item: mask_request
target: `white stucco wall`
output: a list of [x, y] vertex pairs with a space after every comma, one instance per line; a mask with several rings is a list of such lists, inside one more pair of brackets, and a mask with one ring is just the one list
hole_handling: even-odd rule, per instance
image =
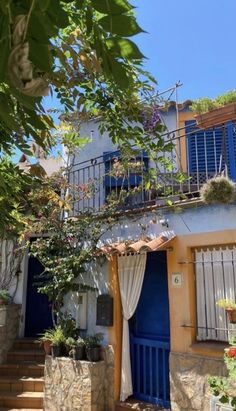
[[[87, 324], [86, 329], [81, 332], [87, 335], [93, 335], [97, 333], [102, 333], [104, 337], [103, 343], [108, 343], [108, 327], [98, 326], [96, 325], [97, 299], [98, 295], [103, 294], [109, 294], [108, 271], [108, 264], [106, 260], [102, 259], [102, 260], [87, 266], [87, 271], [82, 277], [82, 282], [85, 284], [96, 288], [96, 291], [86, 291], [87, 296], [86, 319]], [[69, 312], [76, 318], [76, 310], [78, 306], [71, 309], [73, 305], [73, 298], [70, 292], [65, 298], [65, 302], [64, 311]]]
[[[86, 161], [92, 158], [102, 156], [104, 152], [114, 151], [118, 148], [112, 142], [110, 138], [108, 133], [101, 134], [99, 130], [99, 122], [95, 120], [91, 120], [87, 122], [80, 125], [80, 137], [87, 137], [91, 138], [91, 142], [90, 142], [76, 155], [75, 159], [75, 163], [80, 162]], [[176, 130], [177, 126], [176, 119], [176, 112], [173, 108], [166, 112], [161, 113], [161, 115], [163, 122], [166, 126], [168, 131]]]
[[[207, 206], [205, 205], [193, 206], [189, 208], [183, 209], [177, 213], [167, 210], [156, 217], [154, 213], [143, 213], [143, 215], [137, 216], [133, 219], [129, 218], [122, 219], [117, 225], [113, 227], [112, 231], [106, 232], [102, 238], [102, 242], [106, 244], [107, 243], [121, 242], [127, 240], [138, 240], [142, 233], [146, 236], [152, 238], [162, 234], [170, 238], [174, 235], [183, 235], [221, 231], [232, 229], [236, 229], [236, 204], [226, 206], [222, 205]], [[168, 221], [168, 228], [163, 223], [163, 219]], [[141, 229], [146, 226], [145, 230]]]
[[[154, 213], [148, 213], [130, 218], [121, 219], [119, 223], [109, 232], [105, 233], [102, 239], [103, 243], [116, 242], [121, 242], [127, 240], [138, 240], [143, 232], [145, 236], [153, 238], [161, 234], [170, 238], [174, 235], [188, 235], [196, 233], [203, 233], [236, 229], [236, 204], [225, 206], [221, 205], [209, 206], [200, 205], [185, 209], [181, 212], [175, 213], [171, 211], [165, 211], [162, 216], [156, 218]], [[102, 265], [96, 264], [89, 266], [86, 274], [84, 277], [86, 284], [91, 285], [95, 284], [98, 290], [94, 292], [89, 290], [87, 293], [87, 328], [86, 332], [91, 335], [100, 332], [104, 333], [104, 341], [108, 341], [108, 332], [109, 328], [96, 326], [96, 299], [99, 294], [105, 293], [109, 293], [108, 274], [108, 263], [104, 262]], [[24, 314], [26, 293], [27, 275], [27, 256], [26, 259], [22, 264], [22, 273], [20, 276], [17, 290], [14, 300], [17, 303], [23, 303], [22, 314]], [[162, 225], [163, 217], [168, 220], [169, 228]], [[21, 327], [21, 336], [23, 333], [23, 321]], [[141, 226], [146, 226], [146, 231], [142, 230]]]
[[[70, 182], [74, 185], [78, 185], [81, 200], [73, 205], [75, 214], [79, 210], [87, 208], [92, 209], [100, 209], [106, 199], [104, 182], [105, 166], [103, 156], [105, 152], [113, 152], [117, 150], [117, 146], [114, 145], [111, 140], [108, 133], [101, 134], [99, 130], [99, 122], [96, 120], [91, 120], [80, 125], [80, 136], [90, 138], [91, 140], [86, 146], [76, 153], [74, 153], [74, 156], [71, 160], [73, 165], [70, 176]], [[169, 111], [161, 113], [163, 122], [167, 127], [167, 132], [164, 133], [166, 140], [175, 139], [175, 134], [171, 132], [177, 128], [176, 121], [176, 111], [172, 107]], [[174, 171], [177, 171], [178, 167], [178, 157], [174, 149], [171, 153], [167, 152], [158, 154], [170, 160], [173, 165], [174, 163]], [[94, 190], [94, 194], [90, 196], [85, 195], [81, 188], [85, 184], [89, 183], [89, 181], [93, 183]], [[158, 173], [165, 173], [169, 171], [159, 161], [158, 166]], [[157, 163], [150, 160], [149, 161], [148, 168], [157, 168]], [[173, 142], [176, 146], [176, 150], [178, 150], [178, 144], [177, 140], [173, 140]]]

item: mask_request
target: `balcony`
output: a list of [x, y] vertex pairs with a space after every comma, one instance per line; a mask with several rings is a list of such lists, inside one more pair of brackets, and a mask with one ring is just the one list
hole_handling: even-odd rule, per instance
[[[194, 121], [187, 121], [184, 128], [173, 131], [162, 136], [166, 144], [171, 147], [170, 151], [158, 152], [153, 160], [144, 151], [123, 162], [120, 151], [104, 152], [101, 156], [78, 163], [73, 163], [70, 171], [69, 178], [70, 183], [76, 187], [77, 193], [74, 199], [72, 214], [74, 215], [86, 211], [100, 211], [111, 197], [123, 199], [118, 208], [127, 210], [155, 204], [162, 199], [177, 195], [181, 198], [198, 197], [201, 186], [209, 179], [223, 172], [236, 182], [236, 124], [231, 122], [214, 128], [203, 130], [197, 128]], [[151, 183], [147, 183], [147, 175], [151, 176]], [[171, 168], [168, 163], [172, 164]]]

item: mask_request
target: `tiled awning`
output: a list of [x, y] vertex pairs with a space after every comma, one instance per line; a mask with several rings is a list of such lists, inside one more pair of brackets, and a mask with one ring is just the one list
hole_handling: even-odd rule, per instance
[[119, 243], [115, 243], [102, 246], [100, 249], [104, 254], [123, 254], [130, 253], [151, 252], [156, 251], [168, 248], [176, 237], [174, 236], [171, 238], [161, 235], [153, 239], [141, 239], [135, 242], [129, 241]]

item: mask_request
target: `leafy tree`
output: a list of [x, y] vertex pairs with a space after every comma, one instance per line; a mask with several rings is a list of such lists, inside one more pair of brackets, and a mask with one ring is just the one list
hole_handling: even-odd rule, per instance
[[126, 93], [128, 88], [128, 94], [132, 93], [136, 75], [143, 55], [130, 37], [142, 31], [137, 23], [128, 0], [2, 0], [0, 4], [0, 38], [1, 48], [0, 71], [0, 149], [9, 152], [14, 145], [26, 152], [29, 139], [33, 138], [40, 145], [45, 148], [51, 145], [51, 130], [54, 126], [52, 119], [45, 110], [43, 97], [54, 92], [66, 111], [72, 111], [81, 104], [81, 100], [91, 94], [94, 89], [104, 87], [99, 98], [105, 102], [106, 96], [105, 90], [107, 82], [113, 82]]
[[[145, 116], [152, 118], [143, 108], [146, 100], [155, 106], [155, 101], [151, 101], [152, 95], [152, 78], [142, 70], [143, 55], [131, 38], [142, 31], [135, 18], [133, 8], [127, 0], [4, 0], [0, 4], [0, 41], [1, 45], [0, 74], [0, 153], [12, 154], [12, 149], [16, 147], [26, 153], [30, 154], [29, 145], [32, 139], [47, 152], [58, 141], [54, 137], [55, 126], [52, 117], [45, 108], [45, 96], [51, 93], [58, 99], [65, 117], [71, 119], [71, 114], [76, 113], [76, 120], [78, 124], [92, 116], [99, 116], [101, 131], [108, 130], [113, 141], [128, 151], [134, 143], [143, 148], [153, 150], [157, 145], [149, 139], [150, 127], [145, 127]], [[11, 179], [5, 169], [0, 168], [0, 179], [2, 188], [7, 180], [12, 181], [8, 191], [1, 190], [2, 201], [0, 205], [1, 223], [0, 233], [4, 233], [9, 222], [13, 223], [13, 214], [16, 224], [20, 218], [20, 207], [16, 200], [19, 192], [30, 183], [22, 173], [8, 164], [9, 171], [11, 167], [15, 170]], [[151, 132], [158, 136], [163, 127], [154, 120]], [[5, 196], [12, 196], [11, 207], [2, 210]], [[74, 138], [73, 144], [80, 144], [79, 138]], [[140, 127], [131, 125], [140, 122]], [[17, 212], [13, 212], [12, 208], [17, 207]], [[12, 193], [15, 186], [16, 192]]]

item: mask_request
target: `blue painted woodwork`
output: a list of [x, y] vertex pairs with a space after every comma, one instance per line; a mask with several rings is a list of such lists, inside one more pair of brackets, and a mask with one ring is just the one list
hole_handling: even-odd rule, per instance
[[27, 286], [26, 307], [25, 330], [25, 337], [36, 337], [46, 329], [48, 328], [52, 328], [52, 321], [51, 310], [47, 296], [37, 292], [37, 287], [40, 282], [40, 278], [37, 277], [44, 271], [42, 264], [34, 257], [29, 257]]
[[139, 302], [135, 313], [130, 322], [130, 344], [134, 397], [138, 399], [160, 405], [165, 407], [169, 407], [169, 362], [170, 340], [169, 313], [167, 273], [166, 251], [147, 253], [147, 262], [142, 290]]
[[235, 134], [234, 128], [235, 128], [234, 124], [232, 122], [228, 122], [227, 125], [227, 131], [228, 159], [229, 174], [232, 180], [236, 181], [236, 159]]
[[195, 121], [190, 120], [185, 122], [187, 137], [187, 145], [188, 165], [189, 173], [205, 173], [207, 177], [216, 174], [223, 171], [227, 164], [228, 174], [235, 182], [236, 180], [236, 145], [235, 124], [231, 122], [227, 123], [226, 127], [222, 126], [205, 130], [198, 130]]
[[223, 131], [222, 126], [214, 129], [203, 130], [197, 131], [196, 122], [191, 120], [185, 122], [186, 128], [186, 133], [191, 133], [187, 135], [188, 155], [188, 164], [190, 173], [195, 172], [210, 172], [217, 173], [219, 169], [220, 159], [221, 154], [223, 154], [224, 147], [223, 146]]
[[125, 188], [130, 187], [135, 187], [142, 183], [142, 174], [148, 170], [148, 156], [146, 152], [144, 152], [136, 156], [136, 161], [142, 161], [144, 165], [142, 173], [134, 173], [130, 172], [128, 177], [115, 177], [108, 175], [112, 169], [112, 163], [115, 158], [120, 159], [121, 155], [119, 150], [111, 152], [104, 152], [103, 156], [103, 160], [105, 165], [105, 173], [104, 184], [107, 189], [113, 189], [111, 188], [121, 187], [121, 186]]

